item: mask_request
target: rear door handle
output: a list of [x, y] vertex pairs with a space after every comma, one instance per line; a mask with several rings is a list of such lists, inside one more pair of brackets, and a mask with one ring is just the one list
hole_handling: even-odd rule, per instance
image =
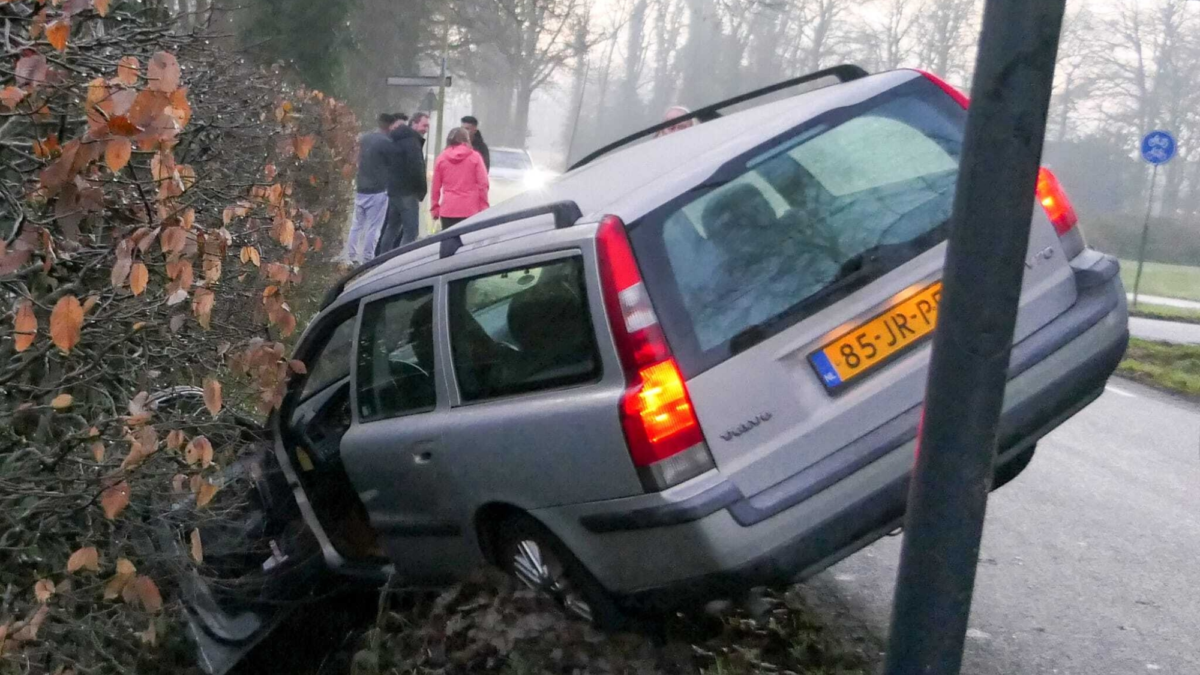
[[424, 465], [430, 463], [432, 460], [433, 456], [432, 452], [426, 451], [427, 452], [414, 453], [413, 458], [414, 463], [418, 465]]

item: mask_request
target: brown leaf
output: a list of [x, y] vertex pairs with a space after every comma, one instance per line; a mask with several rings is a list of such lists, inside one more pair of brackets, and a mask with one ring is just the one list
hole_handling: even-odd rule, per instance
[[100, 572], [98, 552], [94, 545], [77, 549], [69, 558], [67, 564], [67, 573], [74, 573], [81, 570], [85, 570], [96, 572]]
[[98, 440], [91, 445], [91, 450], [94, 460], [98, 463], [103, 462], [105, 455], [105, 447], [103, 443]]
[[49, 614], [49, 606], [45, 604], [41, 604], [23, 628], [14, 634], [11, 639], [15, 642], [23, 642], [35, 640], [41, 626]]
[[211, 324], [211, 315], [215, 301], [215, 296], [213, 292], [205, 288], [198, 288], [195, 293], [193, 304], [193, 312], [201, 326], [207, 330]]
[[139, 262], [134, 264], [130, 273], [130, 286], [135, 296], [141, 295], [145, 291], [148, 281], [148, 270], [145, 264]]
[[39, 179], [49, 196], [53, 196], [76, 176], [80, 169], [75, 167], [76, 159], [81, 143], [77, 139], [69, 142], [64, 146], [58, 159], [40, 172]]
[[22, 300], [17, 306], [14, 322], [14, 345], [17, 352], [22, 352], [28, 349], [33, 343], [36, 337], [38, 326], [37, 320], [32, 303], [28, 300]]
[[100, 497], [100, 503], [106, 518], [113, 521], [130, 503], [130, 485], [123, 481], [103, 491]]
[[197, 491], [197, 508], [203, 508], [209, 504], [219, 489], [217, 486], [212, 484], [207, 481], [202, 480]]
[[26, 55], [18, 60], [14, 70], [17, 86], [28, 86], [36, 87], [46, 82], [48, 71], [48, 63], [44, 55], [38, 54]]
[[182, 253], [185, 249], [187, 245], [187, 233], [182, 227], [168, 227], [161, 232], [160, 239], [160, 243], [164, 254], [177, 253]]
[[198, 529], [193, 529], [190, 535], [190, 550], [192, 559], [198, 563], [203, 563], [203, 550], [200, 532]]
[[314, 135], [304, 135], [296, 138], [294, 143], [295, 151], [300, 160], [306, 160], [314, 146], [316, 139]]
[[99, 301], [99, 296], [94, 294], [87, 297], [83, 302], [82, 309], [85, 315], [89, 313], [95, 306]]
[[132, 152], [132, 143], [128, 138], [118, 137], [110, 141], [106, 147], [105, 156], [105, 162], [109, 169], [114, 173], [120, 172], [129, 162]]
[[241, 251], [241, 261], [244, 263], [250, 263], [257, 267], [261, 265], [261, 255], [258, 250], [258, 249], [252, 246], [244, 246]]
[[150, 89], [169, 94], [179, 88], [181, 73], [178, 61], [172, 54], [159, 51], [151, 59], [147, 68], [147, 76], [150, 81]]
[[138, 575], [125, 586], [122, 592], [122, 597], [127, 603], [139, 605], [151, 614], [161, 611], [163, 604], [162, 596], [157, 586], [152, 579], [144, 575]]
[[46, 28], [45, 32], [47, 40], [60, 52], [65, 51], [71, 30], [69, 19], [60, 19], [49, 24]]
[[34, 589], [36, 599], [41, 603], [46, 603], [55, 591], [55, 585], [50, 579], [41, 579], [36, 582]]
[[206, 437], [201, 435], [194, 438], [189, 442], [185, 451], [185, 460], [190, 465], [200, 464], [202, 468], [206, 468], [211, 465], [213, 459], [214, 451], [212, 444]]
[[111, 118], [108, 123], [109, 129], [113, 134], [124, 137], [136, 136], [142, 130], [127, 117], [123, 115], [116, 115]]
[[70, 407], [73, 403], [73, 398], [70, 394], [64, 393], [55, 397], [51, 402], [51, 407], [56, 410], [64, 410]]
[[152, 647], [156, 646], [157, 642], [157, 633], [155, 624], [152, 620], [151, 622], [146, 630], [135, 634], [143, 644]]
[[96, 11], [101, 17], [107, 16], [109, 10], [110, 0], [93, 0], [93, 4]]
[[206, 407], [214, 417], [219, 413], [223, 406], [222, 397], [222, 385], [216, 378], [205, 378], [203, 387], [204, 393], [204, 399]]
[[202, 266], [206, 282], [210, 285], [216, 284], [220, 279], [222, 271], [222, 262], [220, 258], [212, 255], [208, 255], [203, 258]]
[[192, 115], [192, 110], [187, 97], [188, 90], [185, 88], [179, 88], [170, 94], [170, 106], [175, 112], [175, 117], [178, 122], [180, 128], [186, 127]]
[[183, 446], [184, 442], [186, 441], [186, 437], [183, 431], [178, 429], [170, 431], [166, 440], [166, 445], [168, 449], [175, 450]]
[[116, 564], [116, 570], [117, 574], [133, 576], [132, 575], [136, 574], [136, 567], [128, 559], [120, 558]]
[[136, 568], [126, 559], [123, 558], [118, 560], [117, 567], [117, 573], [107, 581], [103, 593], [104, 600], [112, 600], [121, 596], [124, 589], [134, 577], [136, 573]]
[[183, 228], [186, 230], [190, 230], [194, 227], [195, 219], [195, 210], [191, 208], [187, 208], [183, 213], [180, 220]]
[[290, 360], [289, 363], [289, 368], [295, 373], [301, 375], [307, 374], [307, 367], [302, 361], [298, 360]]
[[15, 108], [26, 96], [26, 92], [19, 87], [8, 85], [3, 88], [0, 92], [0, 103], [11, 109]]
[[52, 312], [50, 319], [50, 332], [52, 340], [62, 351], [69, 353], [80, 340], [83, 321], [83, 311], [79, 300], [73, 295], [66, 295], [59, 299]]

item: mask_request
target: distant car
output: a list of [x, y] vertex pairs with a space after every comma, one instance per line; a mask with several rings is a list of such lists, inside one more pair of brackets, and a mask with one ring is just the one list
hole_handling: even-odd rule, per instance
[[[627, 611], [684, 606], [754, 587], [802, 580], [895, 529], [902, 522], [940, 297], [944, 257], [967, 114], [963, 97], [929, 74], [905, 70], [869, 76], [848, 65], [819, 74], [839, 76], [838, 84], [722, 117], [717, 104], [698, 126], [607, 153], [540, 189], [372, 261], [334, 288], [295, 349], [308, 371], [292, 383], [274, 424], [275, 459], [329, 568], [341, 574], [433, 584], [458, 579], [489, 561], [559, 601], [569, 612], [602, 625], [618, 625]], [[1030, 204], [1032, 227], [996, 458], [995, 487], [1011, 480], [1028, 464], [1040, 439], [1099, 396], [1128, 344], [1127, 308], [1116, 260], [1087, 248], [1070, 202], [1052, 174], [1044, 170]]]
[[544, 187], [555, 174], [536, 167], [530, 154], [524, 149], [502, 147], [490, 148], [491, 165], [489, 175], [491, 182], [490, 201], [494, 206], [527, 191]]

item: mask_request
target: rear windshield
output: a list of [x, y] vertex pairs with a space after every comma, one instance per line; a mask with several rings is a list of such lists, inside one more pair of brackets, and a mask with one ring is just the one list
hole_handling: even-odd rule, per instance
[[527, 170], [532, 169], [532, 164], [528, 156], [523, 152], [516, 151], [496, 150], [491, 153], [492, 168], [520, 170]]
[[726, 165], [702, 185], [632, 225], [631, 238], [658, 313], [682, 366], [690, 377], [779, 332], [840, 299], [944, 240], [955, 189], [965, 111], [934, 85], [920, 78], [856, 106], [831, 111]]

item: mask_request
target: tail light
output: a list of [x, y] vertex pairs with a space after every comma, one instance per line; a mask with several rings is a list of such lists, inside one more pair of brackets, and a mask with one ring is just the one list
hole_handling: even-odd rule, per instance
[[1068, 233], [1078, 224], [1078, 218], [1072, 205], [1056, 176], [1049, 169], [1041, 168], [1038, 177], [1036, 194], [1038, 202], [1041, 204], [1060, 238]]
[[610, 215], [601, 222], [597, 235], [597, 251], [607, 313], [626, 382], [619, 413], [630, 455], [647, 490], [663, 490], [712, 469], [714, 465], [680, 371], [659, 324], [631, 248], [624, 223]]

